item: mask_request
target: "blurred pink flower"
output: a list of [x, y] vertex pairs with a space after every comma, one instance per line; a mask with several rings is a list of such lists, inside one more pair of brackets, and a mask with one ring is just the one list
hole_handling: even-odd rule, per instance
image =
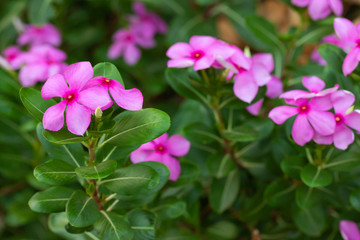
[[349, 74], [354, 71], [358, 64], [360, 59], [360, 24], [354, 25], [350, 20], [343, 18], [336, 18], [334, 21], [334, 28], [337, 35], [339, 37], [340, 41], [344, 42], [349, 50], [349, 52], [345, 58], [343, 64], [342, 69], [345, 76]]
[[12, 70], [16, 70], [19, 69], [24, 62], [23, 53], [18, 46], [11, 46], [6, 49], [2, 53], [5, 59], [10, 66]]
[[61, 35], [59, 31], [54, 25], [50, 24], [46, 24], [42, 26], [37, 26], [30, 24], [26, 26], [25, 31], [18, 37], [17, 41], [19, 45], [24, 45], [28, 44], [33, 46], [34, 45], [38, 45], [49, 44], [55, 46], [57, 46], [61, 44]]
[[52, 131], [58, 131], [64, 126], [64, 112], [66, 108], [66, 122], [68, 130], [72, 133], [78, 135], [83, 135], [90, 124], [91, 118], [91, 112], [95, 110], [98, 107], [102, 108], [111, 105], [111, 100], [105, 88], [99, 86], [95, 86], [91, 88], [84, 89], [84, 87], [89, 80], [93, 77], [93, 69], [90, 62], [78, 62], [67, 67], [62, 74], [57, 74], [49, 78], [42, 87], [41, 96], [46, 100], [56, 97], [61, 97], [63, 100], [45, 111], [43, 118], [43, 128]]
[[341, 234], [344, 240], [359, 240], [360, 238], [360, 233], [358, 228], [355, 222], [350, 221], [346, 220], [342, 220], [339, 225]]
[[[115, 80], [106, 78], [106, 77], [99, 76], [92, 79], [88, 81], [84, 88], [90, 88], [96, 86], [100, 86], [108, 92], [109, 91], [111, 95], [117, 104], [124, 109], [134, 111], [142, 109], [143, 101], [143, 97], [141, 92], [136, 88], [125, 90], [122, 84]], [[110, 105], [103, 108], [111, 107], [112, 103], [112, 100]]]
[[185, 156], [188, 152], [190, 148], [190, 142], [180, 135], [174, 135], [169, 138], [166, 132], [165, 134], [150, 142], [142, 145], [136, 150], [130, 154], [130, 158], [133, 163], [136, 163], [146, 161], [155, 161], [160, 162], [164, 164], [169, 167], [170, 173], [170, 180], [175, 181], [177, 180], [180, 174], [181, 170], [179, 161], [172, 156], [178, 157]]
[[291, 3], [299, 7], [304, 7], [308, 6], [308, 9], [310, 17], [314, 20], [319, 20], [325, 18], [331, 14], [331, 12], [333, 12], [338, 16], [342, 15], [343, 10], [343, 6], [341, 0], [291, 0]]
[[[339, 39], [335, 34], [331, 34], [333, 35], [329, 35], [322, 38], [321, 43], [329, 43], [337, 46], [345, 50], [346, 49], [346, 45], [344, 45], [344, 42]], [[312, 54], [311, 57], [311, 59], [319, 64], [324, 66], [327, 65], [326, 61], [323, 59], [317, 49], [315, 49]]]
[[315, 133], [314, 137], [314, 141], [319, 144], [324, 144], [329, 145], [334, 143], [335, 147], [339, 149], [345, 150], [350, 144], [354, 142], [354, 134], [352, 130], [348, 128], [348, 126], [360, 132], [360, 110], [355, 110], [349, 113], [347, 113], [350, 107], [354, 104], [355, 100], [355, 96], [350, 92], [344, 90], [340, 90], [331, 94], [331, 98], [332, 102], [335, 112], [334, 118], [336, 123], [335, 132], [331, 135], [325, 136]]

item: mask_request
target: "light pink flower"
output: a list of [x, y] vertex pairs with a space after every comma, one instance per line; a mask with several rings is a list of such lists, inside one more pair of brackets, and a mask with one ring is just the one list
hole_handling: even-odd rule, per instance
[[360, 58], [360, 24], [355, 25], [347, 19], [343, 18], [336, 18], [334, 21], [334, 28], [337, 35], [342, 42], [346, 45], [347, 49], [351, 49], [344, 60], [342, 68], [343, 72], [345, 76], [349, 74], [354, 71], [359, 62]]
[[360, 233], [358, 228], [355, 222], [350, 221], [346, 220], [342, 220], [339, 225], [341, 234], [344, 240], [359, 240], [360, 238]]
[[308, 6], [308, 9], [310, 17], [314, 20], [319, 20], [325, 18], [331, 14], [331, 12], [333, 12], [338, 16], [342, 15], [343, 10], [343, 6], [341, 0], [291, 0], [292, 4], [293, 4], [299, 7], [304, 7]]
[[64, 61], [66, 59], [66, 55], [64, 52], [49, 45], [40, 45], [32, 47], [30, 51], [25, 53], [21, 54], [20, 58], [20, 62], [25, 64], [21, 69], [19, 73], [19, 77], [20, 81], [23, 86], [32, 86], [39, 82], [44, 81], [48, 78], [55, 74], [60, 73], [65, 69], [67, 65]]
[[10, 66], [12, 70], [16, 70], [19, 69], [24, 62], [23, 53], [25, 53], [21, 51], [19, 47], [15, 46], [11, 46], [6, 49], [2, 53], [5, 59]]
[[[143, 97], [141, 92], [136, 88], [125, 90], [122, 84], [118, 81], [101, 76], [92, 79], [88, 81], [84, 88], [90, 88], [95, 86], [99, 86], [103, 88], [108, 92], [109, 91], [111, 95], [117, 104], [121, 107], [125, 109], [134, 111], [142, 109], [143, 101]], [[110, 105], [103, 108], [109, 108], [112, 104], [112, 100]]]
[[233, 54], [234, 50], [227, 44], [215, 38], [208, 36], [192, 36], [189, 43], [181, 42], [176, 43], [169, 48], [165, 55], [172, 59], [168, 61], [168, 67], [181, 68], [185, 68], [193, 66], [195, 71], [208, 68], [212, 66], [217, 59], [227, 59]]
[[42, 87], [41, 96], [46, 100], [50, 99], [54, 97], [60, 97], [64, 99], [61, 102], [47, 109], [43, 117], [43, 125], [45, 129], [52, 131], [58, 131], [64, 126], [64, 112], [66, 108], [66, 122], [68, 130], [72, 133], [78, 135], [83, 135], [90, 124], [91, 118], [91, 112], [95, 110], [98, 107], [102, 108], [111, 105], [111, 100], [105, 88], [101, 86], [95, 86], [91, 88], [84, 89], [84, 87], [89, 80], [93, 77], [93, 69], [90, 62], [78, 62], [67, 67], [62, 74], [57, 74], [49, 78]]
[[355, 100], [355, 96], [350, 92], [344, 90], [340, 90], [331, 94], [331, 98], [332, 102], [335, 112], [334, 118], [336, 123], [335, 132], [331, 135], [325, 136], [315, 133], [314, 137], [314, 141], [319, 144], [324, 144], [329, 145], [334, 143], [335, 147], [339, 149], [345, 150], [350, 144], [354, 142], [354, 134], [352, 130], [348, 128], [348, 126], [360, 132], [360, 110], [355, 110], [347, 114], [348, 109], [354, 104]]
[[174, 135], [169, 138], [166, 132], [165, 134], [150, 142], [142, 145], [136, 150], [130, 154], [130, 158], [133, 163], [136, 163], [146, 161], [155, 161], [160, 162], [164, 164], [169, 167], [170, 173], [170, 180], [175, 181], [177, 180], [180, 174], [181, 170], [179, 161], [172, 156], [178, 157], [185, 156], [188, 152], [190, 148], [190, 142], [180, 135]]
[[26, 25], [26, 28], [24, 32], [18, 37], [17, 41], [19, 45], [24, 45], [28, 44], [33, 46], [34, 45], [38, 45], [49, 44], [55, 46], [57, 46], [61, 44], [61, 35], [59, 31], [54, 25], [50, 24], [46, 24], [42, 26], [37, 26], [29, 24], [30, 25]]

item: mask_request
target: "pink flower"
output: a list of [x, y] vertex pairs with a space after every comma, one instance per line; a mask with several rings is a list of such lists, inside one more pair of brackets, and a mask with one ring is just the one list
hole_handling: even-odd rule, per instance
[[[106, 78], [106, 77], [99, 76], [92, 79], [88, 81], [84, 88], [84, 89], [89, 88], [96, 86], [99, 86], [105, 89], [106, 92], [110, 92], [111, 95], [117, 104], [121, 107], [125, 109], [134, 111], [142, 109], [143, 102], [143, 98], [142, 94], [139, 90], [135, 88], [127, 90], [124, 89], [123, 85], [119, 82], [115, 80]], [[112, 105], [112, 100], [110, 105], [103, 108], [105, 109]]]
[[168, 138], [168, 134], [166, 133], [151, 142], [142, 145], [136, 150], [130, 154], [130, 158], [133, 163], [136, 163], [146, 161], [155, 161], [160, 162], [164, 164], [169, 167], [170, 173], [170, 180], [175, 181], [177, 180], [180, 174], [181, 170], [180, 165], [178, 160], [173, 157], [174, 156], [178, 157], [185, 156], [188, 152], [190, 148], [190, 142], [180, 135], [174, 135]]
[[227, 59], [233, 54], [234, 50], [227, 44], [212, 37], [208, 36], [192, 36], [189, 43], [181, 42], [176, 43], [169, 48], [165, 55], [172, 59], [168, 61], [168, 67], [181, 68], [185, 68], [193, 66], [195, 71], [211, 67], [217, 58]]
[[49, 45], [40, 45], [32, 47], [30, 51], [22, 54], [19, 61], [26, 64], [21, 69], [19, 75], [20, 82], [24, 86], [33, 86], [38, 82], [44, 81], [51, 76], [61, 72], [66, 68], [67, 64], [63, 62], [66, 58], [66, 54], [64, 52]]
[[61, 44], [61, 35], [57, 28], [51, 24], [46, 24], [42, 26], [37, 26], [29, 24], [28, 26], [27, 24], [25, 31], [18, 37], [17, 41], [19, 45], [24, 45], [28, 44], [33, 45], [39, 45], [48, 44], [52, 45], [57, 46]]
[[334, 21], [334, 28], [337, 35], [340, 39], [346, 45], [348, 49], [351, 49], [344, 60], [342, 68], [343, 72], [345, 76], [349, 74], [354, 71], [358, 64], [360, 59], [360, 23], [356, 27], [350, 20], [343, 18], [336, 18]]
[[342, 15], [343, 10], [343, 6], [341, 0], [291, 0], [292, 4], [293, 4], [299, 7], [304, 7], [308, 6], [308, 9], [310, 17], [314, 20], [319, 20], [325, 18], [330, 15], [331, 12], [333, 12], [338, 16]]
[[66, 107], [66, 122], [68, 130], [72, 133], [78, 135], [83, 135], [90, 124], [91, 118], [91, 112], [95, 110], [98, 107], [102, 108], [111, 105], [111, 100], [105, 88], [99, 86], [95, 86], [91, 88], [84, 89], [84, 87], [89, 80], [93, 77], [93, 68], [89, 62], [78, 62], [67, 67], [62, 74], [58, 74], [54, 75], [47, 80], [43, 86], [41, 92], [42, 97], [46, 100], [55, 97], [59, 97], [63, 98], [61, 102], [47, 109], [43, 117], [43, 125], [45, 129], [52, 131], [58, 131], [64, 126], [64, 112]]
[[[331, 35], [326, 36], [320, 41], [323, 43], [329, 43], [337, 46], [341, 48], [345, 51], [347, 51], [348, 47], [346, 42], [340, 41], [340, 40], [335, 34], [331, 34]], [[315, 49], [312, 54], [311, 57], [311, 59], [319, 64], [324, 66], [328, 64], [327, 63], [321, 56], [317, 49]]]
[[360, 238], [360, 233], [358, 228], [355, 222], [350, 221], [346, 220], [342, 220], [339, 225], [341, 234], [344, 240], [359, 240]]
[[6, 49], [2, 53], [5, 59], [10, 66], [12, 70], [16, 70], [19, 69], [24, 62], [23, 53], [18, 46], [11, 46]]
[[125, 30], [121, 29], [116, 32], [113, 36], [114, 43], [110, 47], [108, 53], [108, 57], [111, 59], [115, 59], [123, 55], [125, 62], [129, 64], [129, 65], [133, 65], [137, 63], [140, 59], [141, 53], [137, 45], [146, 48], [150, 48], [154, 46], [155, 42], [151, 39], [144, 39], [135, 34], [134, 30]]
[[339, 149], [345, 150], [350, 144], [354, 142], [354, 134], [352, 130], [347, 127], [348, 126], [360, 132], [360, 111], [356, 110], [349, 113], [347, 113], [348, 109], [354, 104], [355, 100], [355, 96], [350, 92], [343, 90], [339, 90], [339, 91], [332, 93], [331, 96], [332, 103], [334, 107], [335, 113], [334, 118], [336, 123], [335, 132], [331, 135], [325, 136], [315, 133], [314, 137], [314, 141], [319, 144], [324, 144], [329, 145], [334, 142], [335, 147]]

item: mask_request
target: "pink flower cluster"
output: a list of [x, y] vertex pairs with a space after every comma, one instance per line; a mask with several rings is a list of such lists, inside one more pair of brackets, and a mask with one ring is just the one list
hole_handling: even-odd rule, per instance
[[342, 15], [343, 10], [343, 6], [341, 0], [291, 0], [291, 3], [299, 7], [304, 7], [308, 6], [308, 9], [310, 17], [314, 20], [319, 20], [325, 18], [331, 14], [331, 12], [333, 12], [338, 16]]
[[292, 90], [284, 93], [279, 97], [284, 99], [286, 103], [293, 106], [280, 106], [275, 108], [270, 111], [269, 116], [276, 124], [283, 124], [289, 118], [296, 115], [294, 123], [292, 127], [292, 137], [297, 144], [302, 146], [313, 139], [318, 144], [324, 144], [329, 145], [334, 143], [335, 147], [344, 150], [354, 141], [354, 134], [350, 127], [360, 132], [360, 125], [358, 124], [360, 120], [360, 111], [350, 109], [356, 100], [353, 94], [344, 90], [338, 90], [338, 85], [335, 85], [333, 88], [325, 89], [325, 83], [317, 77], [312, 76], [303, 78], [303, 85], [310, 91], [298, 90]]
[[[241, 49], [233, 45], [228, 44], [211, 36], [194, 36], [190, 38], [189, 43], [181, 42], [176, 43], [169, 48], [166, 54], [170, 59], [168, 62], [168, 67], [179, 68], [184, 68], [193, 66], [194, 70], [196, 71], [212, 67], [217, 68], [223, 68], [230, 69], [228, 80], [232, 78], [234, 79], [234, 92], [237, 97], [244, 102], [251, 103], [257, 95], [259, 87], [274, 83], [277, 85], [283, 85], [271, 74], [274, 68], [273, 58], [271, 54], [264, 53], [256, 54], [251, 57], [246, 56]], [[281, 93], [282, 89], [282, 86], [275, 89], [280, 90], [280, 92], [269, 92], [268, 95], [275, 97]], [[273, 78], [274, 82], [270, 82]]]
[[125, 90], [121, 83], [115, 80], [104, 77], [93, 77], [94, 72], [90, 62], [80, 62], [68, 66], [62, 73], [51, 76], [44, 84], [41, 91], [41, 96], [46, 100], [56, 97], [63, 98], [60, 102], [46, 110], [43, 117], [43, 128], [52, 131], [59, 131], [64, 125], [64, 113], [66, 108], [66, 124], [69, 131], [74, 134], [79, 135], [83, 135], [89, 126], [91, 119], [91, 115], [98, 107], [104, 110], [112, 106], [113, 103], [109, 95], [109, 92], [117, 104], [121, 107], [128, 110], [142, 110], [143, 98], [142, 93], [137, 89]]
[[126, 63], [130, 65], [136, 64], [139, 60], [141, 56], [141, 52], [139, 46], [146, 49], [155, 47], [155, 42], [154, 38], [156, 33], [165, 34], [167, 31], [167, 25], [159, 16], [152, 12], [148, 12], [144, 4], [136, 1], [133, 5], [133, 10], [137, 15], [130, 15], [128, 18], [130, 24], [128, 29], [121, 29], [114, 33], [113, 38], [114, 43], [110, 47], [108, 51], [108, 57], [111, 59], [115, 59], [121, 56], [123, 56]]
[[[24, 32], [18, 37], [17, 41], [20, 46], [11, 46], [3, 51], [3, 55], [10, 68], [14, 71], [20, 69], [19, 76], [20, 83], [24, 86], [32, 86], [39, 82], [45, 81], [46, 79], [55, 74], [62, 72], [67, 65], [64, 62], [66, 58], [66, 54], [62, 51], [54, 47], [59, 45], [61, 42], [61, 36], [58, 30], [52, 24], [46, 24], [42, 26], [27, 25]], [[27, 44], [30, 46], [29, 51], [22, 51], [20, 47]]]
[[160, 162], [164, 164], [168, 167], [170, 171], [170, 175], [169, 179], [173, 181], [177, 180], [180, 174], [181, 170], [179, 161], [172, 156], [178, 157], [185, 156], [188, 152], [190, 148], [190, 142], [186, 139], [180, 135], [174, 135], [169, 138], [167, 133], [166, 133], [161, 136], [148, 143], [141, 145], [138, 149], [131, 153], [130, 158], [133, 163], [136, 163], [146, 161], [155, 161]]

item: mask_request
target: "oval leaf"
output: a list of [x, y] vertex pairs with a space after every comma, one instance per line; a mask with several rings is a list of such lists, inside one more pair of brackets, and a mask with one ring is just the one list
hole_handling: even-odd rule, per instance
[[233, 130], [225, 130], [223, 133], [226, 138], [233, 141], [240, 142], [246, 142], [253, 141], [258, 137], [258, 133], [250, 126], [246, 125], [247, 126], [243, 125], [245, 126], [241, 126], [231, 129]]
[[117, 166], [117, 162], [112, 160], [108, 160], [108, 161], [103, 162], [95, 166], [88, 166], [80, 167], [75, 169], [76, 174], [80, 177], [88, 179], [99, 179], [107, 177], [115, 171]]
[[34, 176], [41, 182], [53, 185], [59, 185], [67, 183], [73, 180], [76, 176], [75, 170], [74, 166], [71, 165], [63, 161], [59, 160], [55, 160], [53, 159], [39, 165], [34, 169]]
[[156, 218], [155, 214], [149, 211], [145, 210], [137, 209], [135, 209], [126, 214], [126, 218], [127, 218], [134, 233], [134, 236], [133, 240], [150, 240], [155, 239], [155, 228]]
[[52, 143], [62, 145], [62, 144], [77, 143], [85, 141], [90, 137], [84, 137], [80, 135], [76, 135], [71, 133], [65, 127], [60, 130], [55, 132], [56, 131], [51, 131], [45, 130], [43, 131], [43, 135], [46, 139], [47, 140]]
[[312, 187], [323, 187], [328, 185], [331, 184], [332, 180], [332, 175], [326, 170], [319, 168], [316, 167], [312, 165], [307, 165], [306, 167], [301, 170], [301, 174], [300, 175], [302, 180], [307, 186]]
[[102, 237], [99, 239], [124, 240], [128, 240], [133, 239], [134, 235], [133, 231], [131, 231], [130, 224], [121, 216], [115, 213], [111, 212], [109, 212], [101, 211], [101, 218], [97, 221], [95, 225], [95, 229], [99, 232]]

